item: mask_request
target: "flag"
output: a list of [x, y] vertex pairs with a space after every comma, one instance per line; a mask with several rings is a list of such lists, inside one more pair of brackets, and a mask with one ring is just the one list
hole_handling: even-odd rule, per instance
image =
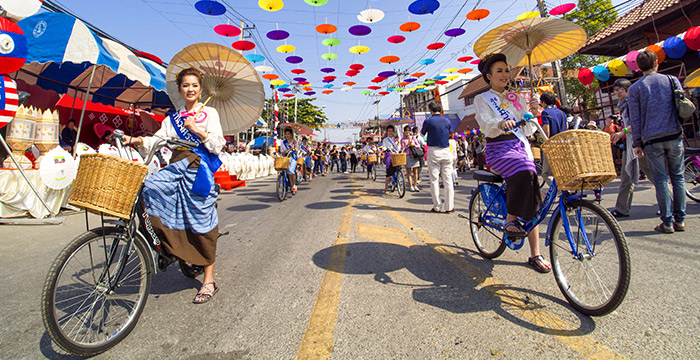
[[0, 75], [0, 129], [13, 120], [18, 109], [19, 99], [16, 84], [8, 75]]
[[40, 152], [36, 146], [33, 145], [26, 149], [24, 155], [26, 157], [34, 164], [40, 155]]

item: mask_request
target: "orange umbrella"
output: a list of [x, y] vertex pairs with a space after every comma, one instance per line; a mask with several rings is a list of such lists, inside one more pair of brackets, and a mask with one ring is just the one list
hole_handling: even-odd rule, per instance
[[316, 27], [316, 31], [323, 34], [329, 34], [333, 33], [337, 31], [337, 27], [333, 25], [329, 24], [321, 24]]
[[649, 46], [645, 49], [648, 50], [652, 51], [656, 54], [658, 61], [659, 65], [660, 64], [664, 62], [666, 56], [665, 52], [662, 47], [658, 45], [653, 44]]
[[411, 74], [411, 76], [416, 77], [421, 77], [425, 75], [425, 73], [419, 72]]
[[380, 57], [380, 62], [389, 64], [397, 62], [401, 59], [400, 58], [396, 56], [394, 56], [388, 55], [390, 56], [385, 56], [381, 58]]
[[261, 76], [261, 77], [268, 80], [274, 80], [279, 78], [279, 76], [275, 74], [265, 74]]
[[325, 90], [321, 92], [324, 94], [330, 94], [334, 92], [333, 90]]
[[483, 9], [476, 9], [469, 12], [466, 17], [467, 19], [472, 20], [478, 21], [485, 18], [490, 14], [489, 10]]
[[407, 22], [403, 24], [402, 24], [399, 29], [404, 32], [411, 32], [419, 29], [421, 26], [419, 23], [415, 22]]
[[474, 70], [470, 68], [464, 68], [457, 71], [458, 72], [464, 74], [466, 74]]
[[399, 82], [398, 85], [401, 86], [406, 86], [410, 84], [409, 82]]
[[348, 81], [350, 82], [345, 82], [344, 85], [351, 86], [356, 85], [356, 83], [354, 82]]

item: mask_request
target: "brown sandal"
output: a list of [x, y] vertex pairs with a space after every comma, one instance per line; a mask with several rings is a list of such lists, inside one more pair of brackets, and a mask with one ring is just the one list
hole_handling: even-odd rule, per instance
[[[207, 302], [218, 292], [219, 288], [214, 281], [208, 282], [201, 286], [205, 289], [204, 291], [200, 290], [196, 295], [193, 300], [193, 304], [202, 304]], [[210, 284], [213, 286], [213, 290], [208, 290], [210, 289], [206, 286]]]
[[541, 255], [537, 255], [537, 256], [529, 258], [528, 259], [528, 264], [534, 268], [537, 271], [541, 273], [547, 273], [551, 271], [551, 264], [549, 268], [546, 267], [544, 257]]

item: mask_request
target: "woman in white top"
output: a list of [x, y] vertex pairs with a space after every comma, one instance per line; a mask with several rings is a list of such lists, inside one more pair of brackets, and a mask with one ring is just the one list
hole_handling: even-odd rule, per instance
[[386, 132], [386, 136], [383, 140], [381, 145], [384, 149], [385, 153], [384, 154], [385, 158], [384, 159], [386, 167], [386, 171], [385, 186], [384, 194], [387, 195], [388, 193], [388, 186], [390, 177], [398, 171], [398, 167], [392, 166], [391, 161], [391, 153], [400, 153], [400, 144], [398, 138], [395, 137], [395, 129], [393, 125], [388, 125]]
[[192, 301], [197, 304], [205, 303], [219, 290], [214, 280], [214, 267], [218, 234], [218, 216], [215, 205], [217, 197], [212, 174], [222, 165], [218, 157], [226, 143], [217, 111], [198, 102], [202, 90], [201, 86], [202, 76], [198, 70], [190, 68], [181, 71], [176, 78], [180, 94], [185, 101], [185, 105], [162, 122], [161, 128], [151, 137], [125, 137], [126, 143], [151, 148], [159, 138], [176, 137], [199, 144], [195, 149], [171, 146], [174, 150], [169, 165], [145, 181], [143, 191], [145, 210], [156, 234], [164, 240], [162, 244], [169, 253], [191, 264], [205, 267], [203, 286]]
[[292, 195], [295, 195], [297, 191], [296, 180], [297, 153], [298, 146], [297, 142], [294, 138], [293, 130], [290, 128], [284, 128], [284, 135], [285, 139], [280, 146], [280, 154], [283, 156], [289, 156], [290, 160], [289, 166], [289, 170], [286, 171], [289, 178], [289, 180], [292, 185]]

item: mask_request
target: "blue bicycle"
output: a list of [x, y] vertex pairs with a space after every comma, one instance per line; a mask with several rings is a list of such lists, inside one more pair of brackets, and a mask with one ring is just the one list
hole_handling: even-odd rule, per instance
[[[628, 289], [630, 280], [630, 262], [625, 236], [615, 218], [597, 202], [586, 200], [583, 192], [559, 191], [554, 180], [540, 208], [532, 220], [524, 222], [523, 229], [528, 233], [546, 218], [556, 200], [556, 204], [547, 228], [545, 245], [550, 247], [550, 259], [557, 284], [568, 302], [577, 310], [589, 316], [602, 316], [614, 311], [622, 302]], [[491, 259], [498, 257], [508, 248], [518, 251], [524, 244], [525, 238], [510, 238], [503, 232], [506, 224], [506, 191], [504, 180], [498, 175], [491, 172], [476, 170], [473, 177], [478, 181], [478, 187], [472, 191], [469, 208], [470, 232], [475, 245], [482, 256]]]
[[279, 201], [284, 201], [288, 193], [292, 193], [292, 185], [289, 177], [286, 170], [279, 170], [279, 171], [276, 183], [276, 194]]
[[[405, 178], [403, 173], [404, 167], [401, 165], [396, 167], [396, 171], [391, 175], [389, 180], [388, 189], [391, 192], [398, 191], [399, 198], [403, 198], [405, 196], [406, 190]], [[375, 172], [376, 174], [376, 169]]]

